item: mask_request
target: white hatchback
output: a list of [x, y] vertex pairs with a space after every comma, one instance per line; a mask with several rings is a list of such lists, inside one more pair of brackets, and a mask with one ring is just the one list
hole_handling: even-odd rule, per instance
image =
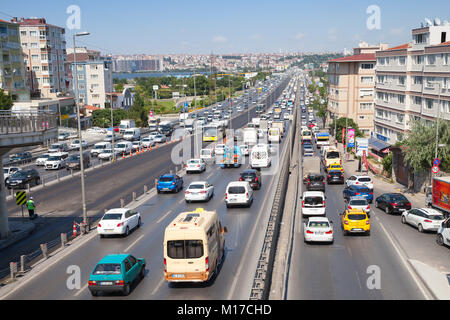
[[185, 201], [189, 203], [189, 202], [194, 201], [209, 201], [214, 195], [214, 186], [205, 181], [195, 181], [197, 182], [192, 182], [188, 187], [185, 192]]
[[346, 180], [346, 184], [349, 188], [352, 185], [364, 185], [368, 187], [369, 189], [373, 189], [373, 182], [370, 176], [364, 175], [352, 175]]
[[204, 159], [191, 159], [187, 162], [186, 167], [186, 173], [197, 172], [204, 172], [206, 169], [206, 163], [202, 160]]
[[435, 209], [427, 208], [414, 208], [409, 210], [402, 213], [401, 220], [402, 223], [411, 225], [417, 227], [418, 231], [421, 232], [428, 231], [432, 231], [437, 232], [440, 227], [442, 223], [445, 219], [443, 214]]
[[326, 212], [325, 199], [325, 194], [320, 191], [308, 191], [303, 193], [302, 202], [302, 215], [307, 216], [324, 216]]
[[227, 186], [225, 196], [225, 200], [227, 208], [237, 205], [244, 205], [250, 207], [253, 201], [253, 191], [248, 181], [237, 181], [235, 182], [230, 182]]
[[126, 208], [115, 208], [107, 211], [102, 218], [99, 223], [97, 227], [97, 231], [101, 238], [107, 235], [129, 235], [130, 231], [141, 226], [141, 217], [140, 213], [130, 209]]
[[327, 217], [310, 217], [303, 222], [304, 238], [305, 243], [314, 242], [324, 242], [333, 243], [334, 241], [333, 223], [329, 221]]

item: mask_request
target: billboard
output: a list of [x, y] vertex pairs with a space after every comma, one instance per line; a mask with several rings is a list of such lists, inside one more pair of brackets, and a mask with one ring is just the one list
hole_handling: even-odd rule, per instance
[[350, 148], [354, 148], [355, 146], [355, 129], [353, 128], [349, 128], [347, 132], [348, 136], [348, 147]]
[[369, 140], [368, 138], [356, 138], [356, 156], [361, 157], [359, 156], [363, 156], [364, 151], [367, 155], [368, 154], [368, 150]]

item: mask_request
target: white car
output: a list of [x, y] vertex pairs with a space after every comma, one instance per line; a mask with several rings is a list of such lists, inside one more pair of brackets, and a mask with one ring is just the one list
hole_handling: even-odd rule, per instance
[[440, 227], [437, 232], [436, 242], [440, 245], [445, 245], [450, 246], [450, 217], [444, 221], [442, 222]]
[[[103, 149], [101, 153], [98, 154], [98, 159], [103, 160], [111, 160], [113, 156], [113, 154], [112, 149]], [[115, 148], [114, 152], [116, 156], [116, 159], [119, 155], [119, 153]]]
[[150, 137], [153, 141], [154, 139], [158, 134], [159, 136], [159, 133], [155, 131], [153, 132], [151, 132], [148, 137]]
[[111, 143], [107, 142], [99, 142], [98, 144], [97, 142], [91, 150], [90, 153], [92, 157], [98, 156], [101, 153], [106, 149], [110, 149], [111, 147]]
[[149, 147], [153, 147], [155, 144], [155, 143], [152, 137], [150, 136], [143, 138], [142, 143], [143, 146], [147, 148]]
[[225, 148], [225, 144], [218, 144], [215, 146], [214, 153], [217, 155], [223, 155], [224, 153]]
[[401, 218], [401, 222], [405, 224], [409, 224], [413, 226], [417, 227], [418, 231], [421, 232], [428, 231], [432, 231], [437, 232], [441, 226], [442, 223], [445, 219], [442, 213], [434, 209], [428, 208], [414, 208], [403, 212]]
[[346, 204], [346, 209], [350, 209], [348, 210], [355, 209], [360, 209], [364, 211], [369, 215], [370, 215], [371, 210], [370, 205], [368, 201], [365, 197], [361, 197], [355, 196], [356, 197], [351, 197], [347, 203]]
[[192, 182], [188, 187], [185, 192], [185, 201], [189, 203], [189, 202], [196, 201], [208, 201], [213, 197], [214, 193], [214, 186], [205, 181], [195, 181], [197, 182]]
[[[76, 150], [80, 149], [80, 141], [81, 140], [77, 139], [75, 140], [70, 144], [69, 149], [72, 150]], [[84, 140], [82, 140], [81, 143], [82, 148], [86, 148], [87, 146], [87, 142]]]
[[205, 160], [213, 160], [214, 158], [214, 149], [201, 149], [200, 154], [200, 159]]
[[244, 205], [250, 207], [253, 202], [253, 191], [248, 181], [236, 181], [234, 182], [230, 182], [227, 186], [225, 196], [225, 200], [227, 208], [237, 205]]
[[305, 243], [313, 242], [324, 242], [333, 243], [334, 241], [333, 223], [329, 221], [327, 217], [310, 217], [303, 222], [304, 238]]
[[35, 165], [38, 166], [43, 166], [45, 165], [45, 161], [50, 157], [52, 153], [47, 153], [43, 154], [39, 156], [38, 157], [35, 162]]
[[62, 153], [57, 153], [51, 154], [51, 155], [45, 162], [45, 170], [58, 170], [64, 168], [66, 168], [67, 164], [67, 159], [69, 155], [67, 152], [60, 152]]
[[115, 208], [107, 211], [102, 218], [99, 223], [97, 227], [97, 231], [101, 238], [107, 235], [124, 235], [128, 236], [131, 230], [140, 227], [141, 223], [141, 217], [140, 213], [130, 209], [126, 208]]
[[165, 135], [159, 134], [154, 137], [154, 142], [157, 143], [162, 144], [160, 143], [165, 143], [167, 141], [167, 137]]
[[302, 202], [302, 215], [307, 216], [325, 216], [326, 212], [325, 199], [325, 194], [320, 191], [307, 191], [303, 193]]
[[364, 175], [353, 175], [347, 179], [346, 182], [347, 187], [349, 187], [352, 185], [364, 185], [368, 187], [369, 189], [373, 189], [373, 182], [370, 176]]
[[16, 172], [20, 170], [22, 170], [18, 167], [8, 167], [3, 169], [4, 175], [4, 181], [6, 182], [9, 177]]
[[260, 129], [257, 129], [257, 135], [259, 139], [261, 139], [265, 137], [265, 133], [264, 130]]
[[187, 163], [185, 167], [186, 169], [186, 173], [197, 172], [204, 172], [206, 169], [206, 163], [202, 160], [204, 159], [190, 159]]

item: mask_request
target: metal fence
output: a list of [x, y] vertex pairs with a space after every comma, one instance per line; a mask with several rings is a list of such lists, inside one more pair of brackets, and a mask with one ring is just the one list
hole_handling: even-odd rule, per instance
[[38, 132], [44, 132], [52, 129], [56, 129], [58, 125], [58, 115], [54, 113], [31, 113], [28, 111], [24, 112], [8, 111], [0, 111], [0, 134], [14, 134]]

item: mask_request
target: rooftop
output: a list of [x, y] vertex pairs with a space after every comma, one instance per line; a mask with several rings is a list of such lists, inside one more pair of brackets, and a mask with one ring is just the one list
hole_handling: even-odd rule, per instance
[[375, 54], [361, 54], [357, 55], [355, 55], [339, 58], [330, 60], [327, 62], [348, 62], [367, 61], [376, 61], [376, 59]]

